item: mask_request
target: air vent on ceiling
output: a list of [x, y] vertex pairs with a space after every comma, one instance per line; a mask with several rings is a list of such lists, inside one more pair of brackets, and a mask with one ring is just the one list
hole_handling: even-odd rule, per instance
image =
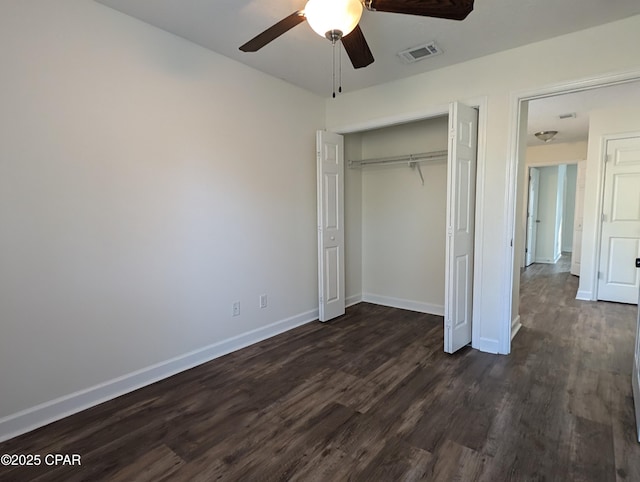
[[561, 119], [576, 118], [577, 116], [577, 115], [574, 111], [573, 113], [560, 114], [559, 117], [559, 119]]
[[435, 42], [431, 42], [426, 44], [415, 47], [399, 52], [398, 54], [405, 62], [409, 63], [413, 63], [420, 60], [438, 55], [444, 52], [442, 50]]

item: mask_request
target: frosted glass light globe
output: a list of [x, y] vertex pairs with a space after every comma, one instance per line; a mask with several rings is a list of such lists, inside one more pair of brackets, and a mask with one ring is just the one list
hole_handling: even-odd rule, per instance
[[362, 14], [363, 8], [360, 0], [309, 0], [306, 5], [304, 12], [307, 20], [312, 29], [319, 35], [323, 37], [332, 38], [327, 34], [334, 30], [342, 32], [342, 36], [348, 35], [357, 25]]

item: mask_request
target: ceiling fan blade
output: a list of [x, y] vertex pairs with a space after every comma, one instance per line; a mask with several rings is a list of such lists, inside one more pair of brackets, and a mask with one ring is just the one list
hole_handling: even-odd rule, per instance
[[473, 9], [474, 0], [365, 0], [364, 4], [367, 9], [376, 11], [433, 17], [455, 20], [464, 20]]
[[366, 67], [375, 61], [360, 27], [357, 25], [353, 31], [341, 39], [345, 50], [347, 53], [355, 69]]
[[304, 22], [307, 19], [302, 11], [297, 11], [278, 22], [243, 45], [239, 49], [245, 52], [255, 52], [300, 23]]

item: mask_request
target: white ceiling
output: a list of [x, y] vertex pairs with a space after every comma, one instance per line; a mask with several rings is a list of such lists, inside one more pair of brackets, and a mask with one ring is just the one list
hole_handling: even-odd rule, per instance
[[[528, 131], [527, 144], [531, 146], [545, 144], [533, 136], [536, 131], [555, 130], [559, 132], [551, 142], [555, 143], [584, 141], [588, 140], [589, 116], [591, 111], [599, 109], [614, 108], [632, 105], [640, 106], [640, 82], [633, 82], [624, 84], [580, 92], [550, 97], [529, 102]], [[560, 119], [559, 115], [575, 113], [575, 118]]]
[[[354, 70], [347, 57], [343, 56], [343, 90], [350, 91], [413, 75], [526, 44], [640, 14], [640, 0], [476, 0], [474, 10], [463, 22], [398, 14], [364, 11], [360, 24], [376, 61], [366, 68]], [[278, 21], [305, 6], [306, 0], [96, 0], [101, 3], [201, 45], [216, 52], [320, 95], [329, 96], [332, 90], [332, 50], [330, 42], [314, 33], [305, 21], [256, 53], [242, 53], [238, 47]], [[444, 50], [444, 54], [407, 65], [396, 54], [400, 51], [426, 43], [433, 40]]]
[[[640, 0], [476, 0], [474, 10], [463, 22], [379, 12], [364, 12], [360, 25], [376, 61], [366, 68], [354, 70], [347, 56], [343, 55], [342, 83], [344, 91], [350, 91], [413, 75], [545, 39], [640, 14]], [[279, 20], [304, 7], [306, 0], [95, 0], [101, 3], [266, 73], [323, 96], [330, 96], [332, 89], [332, 50], [330, 42], [314, 33], [306, 23], [302, 23], [254, 54], [241, 52], [238, 47]], [[640, 99], [640, 87], [635, 83], [624, 86], [554, 97], [530, 102], [528, 145], [541, 144], [532, 134], [541, 130], [559, 130], [554, 142], [586, 141], [588, 130], [588, 111]], [[423, 44], [433, 40], [444, 50], [443, 54], [407, 65], [396, 54], [402, 50]], [[559, 120], [557, 115], [576, 111], [576, 119]]]

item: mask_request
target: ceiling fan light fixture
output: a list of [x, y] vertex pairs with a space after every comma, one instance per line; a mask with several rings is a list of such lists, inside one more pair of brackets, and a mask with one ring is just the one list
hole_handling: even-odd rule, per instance
[[309, 0], [305, 7], [304, 13], [308, 23], [315, 32], [319, 35], [333, 41], [347, 35], [353, 31], [357, 25], [362, 15], [363, 7], [360, 0]]
[[538, 139], [544, 142], [548, 142], [550, 141], [557, 135], [558, 131], [552, 130], [548, 131], [541, 131], [534, 134]]

